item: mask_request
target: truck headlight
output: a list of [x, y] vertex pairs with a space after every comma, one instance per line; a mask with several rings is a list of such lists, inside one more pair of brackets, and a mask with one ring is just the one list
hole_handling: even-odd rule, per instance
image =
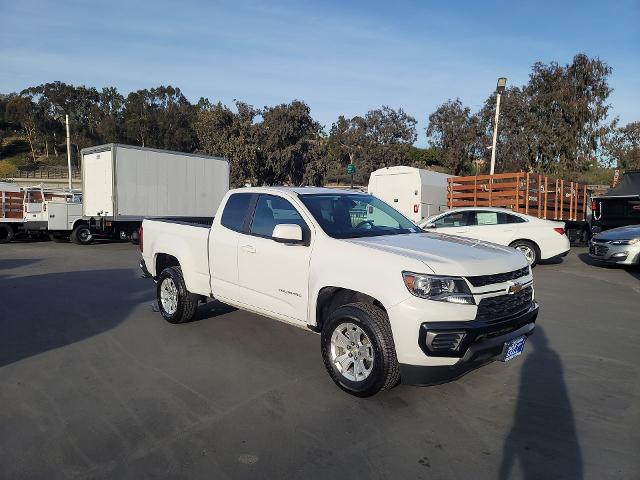
[[640, 240], [639, 238], [633, 238], [635, 239], [621, 240], [616, 240], [609, 242], [613, 245], [633, 245], [639, 242]]
[[473, 305], [475, 302], [467, 284], [462, 277], [439, 276], [409, 272], [404, 271], [402, 274], [405, 285], [411, 294], [418, 297], [438, 301], [442, 301], [452, 303]]

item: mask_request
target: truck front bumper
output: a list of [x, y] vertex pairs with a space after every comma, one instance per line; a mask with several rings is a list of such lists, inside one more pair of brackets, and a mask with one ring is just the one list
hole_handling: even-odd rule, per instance
[[477, 368], [499, 359], [503, 355], [505, 343], [522, 336], [528, 336], [533, 334], [539, 308], [534, 300], [526, 312], [495, 323], [475, 321], [437, 322], [425, 322], [420, 325], [417, 342], [423, 356], [422, 364], [406, 363], [400, 362], [401, 382], [413, 385], [433, 385], [453, 380]]

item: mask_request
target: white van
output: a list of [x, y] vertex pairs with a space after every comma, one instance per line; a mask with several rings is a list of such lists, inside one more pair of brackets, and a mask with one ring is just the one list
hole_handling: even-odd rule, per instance
[[368, 186], [368, 192], [386, 202], [415, 223], [447, 210], [447, 179], [453, 175], [405, 166], [395, 166], [382, 168], [371, 173]]

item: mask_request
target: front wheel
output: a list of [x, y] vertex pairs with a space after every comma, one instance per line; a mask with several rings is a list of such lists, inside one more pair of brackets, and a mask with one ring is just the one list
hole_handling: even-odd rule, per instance
[[322, 330], [321, 347], [324, 364], [333, 381], [346, 392], [359, 397], [367, 397], [394, 386], [398, 383], [400, 376], [391, 329], [386, 313], [381, 309], [373, 305], [364, 303], [353, 303], [337, 308], [325, 323]]
[[199, 297], [187, 290], [180, 267], [167, 267], [161, 273], [158, 278], [157, 285], [157, 301], [160, 312], [167, 321], [174, 324], [185, 323], [193, 319], [197, 309]]
[[536, 266], [540, 258], [540, 254], [539, 250], [537, 246], [531, 242], [524, 240], [520, 240], [513, 242], [510, 246], [520, 251], [525, 257], [529, 263], [532, 268]]

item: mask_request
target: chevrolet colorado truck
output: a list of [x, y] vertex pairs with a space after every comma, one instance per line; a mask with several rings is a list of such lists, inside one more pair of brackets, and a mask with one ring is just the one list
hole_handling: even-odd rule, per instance
[[159, 311], [170, 323], [182, 323], [192, 320], [199, 303], [211, 299], [321, 333], [321, 355], [331, 379], [342, 389], [356, 396], [369, 396], [402, 382], [417, 385], [431, 385], [452, 380], [481, 365], [496, 360], [508, 361], [521, 353], [527, 336], [533, 333], [539, 307], [535, 301], [531, 269], [522, 253], [509, 247], [437, 233], [426, 233], [397, 211], [374, 196], [358, 192], [319, 188], [260, 187], [231, 190], [226, 194], [210, 224], [170, 220], [144, 220], [140, 231], [141, 267], [146, 276], [155, 278]]

